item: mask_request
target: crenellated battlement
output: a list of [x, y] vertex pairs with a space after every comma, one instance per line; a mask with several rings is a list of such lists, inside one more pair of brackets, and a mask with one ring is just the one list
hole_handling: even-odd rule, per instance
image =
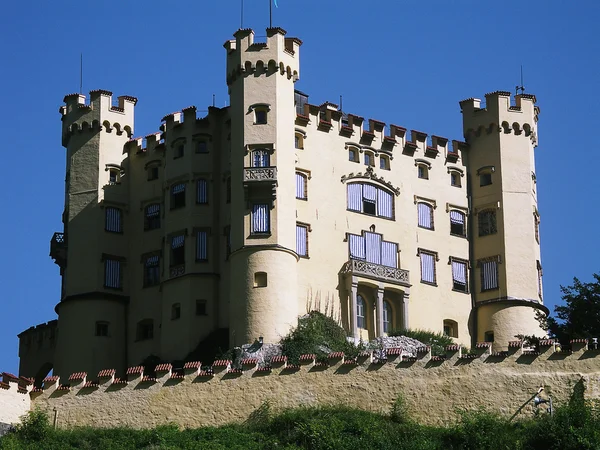
[[515, 101], [511, 102], [511, 93], [507, 91], [497, 91], [485, 94], [485, 105], [477, 98], [470, 98], [459, 102], [463, 116], [464, 137], [469, 141], [475, 139], [483, 134], [500, 133], [519, 135], [530, 138], [533, 144], [537, 146], [537, 123], [540, 110], [536, 105], [537, 98], [531, 94], [520, 94], [513, 96]]
[[128, 137], [132, 137], [134, 122], [134, 109], [138, 99], [129, 95], [118, 96], [116, 105], [113, 105], [112, 92], [104, 90], [93, 90], [89, 92], [90, 101], [86, 104], [86, 95], [75, 93], [66, 95], [63, 100], [65, 104], [59, 108], [63, 125], [63, 146], [67, 145], [71, 136], [78, 133], [96, 133], [103, 131], [110, 133], [114, 132], [118, 135], [125, 133]]
[[241, 29], [234, 33], [235, 39], [225, 42], [224, 46], [227, 51], [227, 85], [231, 84], [239, 77], [257, 73], [262, 74], [278, 73], [296, 82], [299, 78], [299, 49], [302, 44], [301, 40], [297, 38], [286, 38], [286, 31], [278, 27], [266, 29], [266, 40], [262, 42], [257, 42], [254, 30], [250, 29]]

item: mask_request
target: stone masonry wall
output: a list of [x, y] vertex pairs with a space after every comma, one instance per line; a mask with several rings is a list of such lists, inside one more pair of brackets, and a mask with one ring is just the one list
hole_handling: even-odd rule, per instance
[[31, 400], [29, 394], [30, 388], [32, 384], [32, 380], [17, 377], [9, 373], [0, 373], [1, 378], [0, 385], [0, 425], [5, 425], [1, 427], [0, 432], [6, 431], [9, 427], [7, 425], [19, 423], [21, 416], [25, 414], [30, 410]]
[[[456, 419], [459, 410], [481, 407], [510, 416], [537, 392], [540, 387], [544, 387], [543, 395], [551, 395], [555, 405], [561, 405], [568, 401], [576, 384], [583, 381], [587, 398], [600, 398], [600, 352], [583, 348], [572, 353], [556, 352], [553, 343], [546, 343], [540, 353], [528, 353], [515, 344], [507, 354], [490, 355], [488, 346], [480, 345], [478, 356], [463, 356], [457, 346], [449, 346], [447, 358], [434, 357], [422, 351], [417, 358], [402, 357], [400, 348], [388, 350], [388, 359], [383, 364], [375, 361], [372, 355], [364, 355], [356, 360], [345, 360], [342, 354], [331, 354], [328, 364], [316, 364], [312, 355], [305, 355], [300, 366], [287, 365], [285, 361], [272, 361], [272, 368], [257, 368], [255, 360], [244, 360], [242, 369], [231, 368], [230, 361], [215, 361], [210, 369], [201, 370], [200, 363], [187, 363], [184, 375], [172, 373], [170, 364], [158, 366], [155, 378], [143, 374], [143, 368], [129, 368], [127, 381], [115, 379], [113, 370], [102, 371], [98, 381], [87, 381], [86, 374], [73, 374], [67, 384], [54, 377], [46, 379], [44, 390], [32, 391], [33, 406], [42, 408], [56, 418], [58, 427], [87, 425], [98, 427], [129, 426], [142, 429], [174, 421], [184, 427], [217, 425], [244, 420], [266, 400], [276, 409], [300, 406], [342, 404], [373, 411], [387, 412], [398, 395], [403, 394], [413, 418], [422, 423], [439, 424]], [[521, 416], [532, 416], [534, 407], [531, 402], [521, 411]]]

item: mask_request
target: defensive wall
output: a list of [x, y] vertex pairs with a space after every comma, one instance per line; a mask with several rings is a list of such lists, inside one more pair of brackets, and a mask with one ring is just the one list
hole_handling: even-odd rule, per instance
[[158, 365], [152, 374], [145, 374], [143, 366], [128, 368], [126, 378], [116, 378], [114, 369], [104, 370], [92, 378], [84, 373], [72, 374], [64, 380], [57, 376], [45, 378], [42, 388], [33, 388], [30, 380], [6, 374], [0, 390], [0, 422], [13, 423], [31, 406], [46, 410], [57, 427], [87, 426], [102, 427], [126, 426], [145, 428], [173, 422], [185, 427], [195, 427], [243, 421], [266, 400], [276, 409], [298, 406], [342, 404], [373, 411], [387, 412], [399, 394], [405, 398], [412, 417], [422, 423], [435, 424], [445, 423], [456, 419], [460, 410], [483, 408], [509, 417], [521, 408], [521, 417], [531, 416], [535, 407], [530, 400], [540, 387], [544, 388], [542, 396], [550, 396], [557, 407], [568, 402], [577, 384], [584, 384], [586, 399], [600, 399], [600, 350], [588, 348], [587, 343], [581, 340], [572, 342], [573, 350], [563, 351], [551, 340], [543, 340], [537, 352], [526, 349], [520, 341], [511, 342], [508, 352], [492, 353], [488, 343], [477, 344], [474, 354], [463, 354], [460, 345], [446, 347], [446, 357], [432, 356], [429, 347], [420, 348], [417, 357], [406, 357], [400, 348], [387, 349], [387, 359], [377, 360], [374, 354], [364, 353], [355, 359], [345, 358], [343, 353], [331, 353], [327, 362], [317, 362], [314, 355], [303, 355], [299, 365], [288, 364], [285, 357], [275, 357], [268, 367], [258, 367], [255, 359], [243, 359], [238, 367], [233, 367], [231, 361], [219, 360], [205, 366], [198, 362], [187, 363], [183, 369], [174, 371], [169, 363]]

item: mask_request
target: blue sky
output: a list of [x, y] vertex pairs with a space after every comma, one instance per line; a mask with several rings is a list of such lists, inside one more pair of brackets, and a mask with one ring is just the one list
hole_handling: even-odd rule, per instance
[[[588, 281], [599, 266], [594, 262], [600, 250], [596, 232], [599, 213], [595, 210], [600, 194], [597, 171], [600, 166], [598, 97], [600, 77], [600, 2], [536, 0], [494, 2], [470, 1], [312, 0], [280, 0], [272, 22], [305, 41], [301, 49], [301, 78], [296, 87], [308, 93], [312, 103], [337, 102], [342, 94], [346, 111], [453, 139], [463, 139], [459, 101], [495, 90], [513, 90], [519, 81], [519, 67], [523, 64], [525, 91], [536, 94], [541, 108], [537, 170], [545, 298], [550, 309], [560, 300], [559, 286], [571, 283], [573, 275]], [[240, 0], [159, 2], [154, 0], [38, 1], [7, 2], [0, 17], [0, 40], [3, 44], [0, 71], [4, 100], [0, 113], [0, 128], [3, 144], [4, 185], [0, 195], [0, 228], [4, 241], [4, 257], [0, 259], [0, 340], [0, 371], [18, 372], [18, 333], [28, 327], [54, 318], [60, 290], [59, 269], [48, 256], [50, 239], [54, 231], [60, 231], [64, 197], [65, 153], [61, 145], [60, 108], [64, 94], [79, 91], [79, 53], [84, 55], [83, 93], [99, 88], [137, 97], [135, 135], [144, 135], [157, 131], [163, 115], [193, 104], [201, 111], [211, 104], [214, 93], [217, 107], [227, 104], [224, 43], [240, 26]], [[263, 35], [268, 23], [268, 0], [246, 0], [244, 25]]]

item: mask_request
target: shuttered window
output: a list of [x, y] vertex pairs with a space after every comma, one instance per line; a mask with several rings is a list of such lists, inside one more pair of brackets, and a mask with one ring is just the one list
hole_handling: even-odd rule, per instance
[[208, 261], [208, 235], [207, 231], [197, 231], [196, 236], [196, 261]]
[[208, 204], [208, 185], [207, 180], [203, 179], [198, 179], [197, 182], [197, 193], [196, 200], [197, 204]]
[[466, 261], [451, 259], [452, 274], [453, 284], [453, 290], [464, 292], [468, 292], [467, 281], [467, 263]]
[[305, 225], [296, 225], [296, 252], [299, 256], [304, 257], [308, 257], [308, 227]]
[[498, 264], [497, 260], [488, 260], [480, 262], [480, 270], [482, 291], [486, 291], [491, 290], [498, 289]]
[[144, 230], [151, 230], [160, 228], [160, 204], [156, 203], [152, 204], [146, 206], [145, 210], [144, 225]]
[[105, 259], [104, 263], [105, 265], [105, 274], [104, 287], [112, 289], [121, 289], [122, 287], [121, 261], [113, 259]]
[[382, 236], [379, 234], [365, 231], [363, 235], [348, 234], [349, 250], [350, 259], [355, 259], [364, 260], [371, 263], [397, 268], [397, 261], [398, 244], [382, 240]]
[[176, 235], [171, 238], [171, 253], [170, 266], [174, 266], [181, 265], [185, 264], [185, 235]]
[[392, 194], [385, 190], [370, 184], [362, 183], [351, 183], [347, 185], [347, 206], [348, 210], [354, 211], [386, 218], [391, 219], [395, 218], [393, 214], [394, 210]]
[[424, 251], [420, 251], [419, 254], [420, 258], [421, 274], [421, 282], [426, 283], [432, 284], [436, 284], [435, 256], [435, 254]]
[[307, 198], [307, 177], [306, 175], [299, 172], [296, 172], [296, 198], [306, 200]]
[[432, 230], [434, 229], [433, 214], [433, 207], [426, 203], [420, 202], [417, 203], [418, 213], [418, 227], [424, 228]]
[[120, 209], [113, 207], [105, 207], [105, 230], [109, 232], [122, 233], [122, 212]]
[[269, 205], [265, 204], [254, 204], [253, 207], [251, 217], [251, 233], [255, 234], [258, 233], [270, 233], [270, 214]]
[[465, 218], [465, 214], [459, 211], [451, 210], [450, 213], [450, 234], [458, 236], [466, 236]]
[[171, 203], [170, 208], [174, 209], [186, 206], [185, 205], [185, 183], [180, 183], [172, 186], [171, 191]]

